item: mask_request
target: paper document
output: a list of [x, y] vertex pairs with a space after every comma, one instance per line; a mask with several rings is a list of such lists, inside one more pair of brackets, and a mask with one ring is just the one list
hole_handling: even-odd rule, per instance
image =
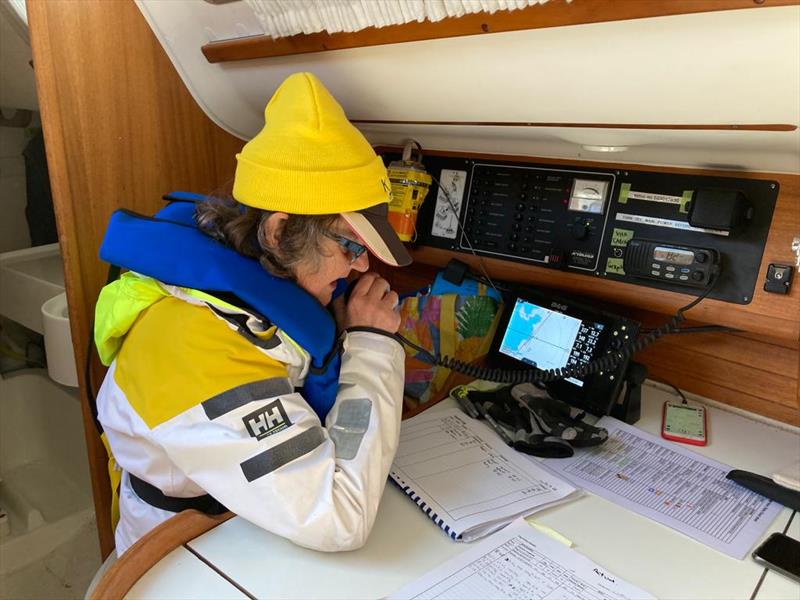
[[535, 530], [522, 520], [517, 521], [390, 596], [390, 600], [421, 599], [493, 599], [528, 600], [545, 599], [549, 600], [650, 599], [654, 597], [602, 568], [577, 552], [566, 547]]
[[577, 491], [573, 486], [507, 446], [491, 429], [455, 408], [422, 413], [402, 423], [400, 442], [390, 473], [391, 477], [411, 499], [415, 501], [438, 526], [455, 540], [470, 541], [496, 531], [514, 519], [568, 498]]
[[731, 467], [700, 455], [610, 417], [604, 417], [596, 424], [609, 430], [609, 439], [601, 446], [579, 451], [571, 458], [546, 461], [549, 467], [571, 480], [578, 486], [679, 531], [726, 554], [739, 559], [743, 558], [780, 512], [782, 506], [725, 478]]

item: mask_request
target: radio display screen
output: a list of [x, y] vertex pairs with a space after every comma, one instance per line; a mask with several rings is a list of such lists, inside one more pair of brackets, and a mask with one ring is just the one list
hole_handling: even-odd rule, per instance
[[[514, 308], [504, 332], [499, 349], [500, 353], [529, 365], [533, 365], [543, 370], [588, 363], [592, 358], [604, 325], [580, 319], [542, 307], [529, 301], [517, 298]], [[582, 387], [584, 382], [575, 378], [568, 378], [567, 381]]]
[[653, 255], [656, 261], [680, 265], [691, 265], [694, 260], [694, 252], [687, 250], [676, 248], [658, 246], [654, 248]]

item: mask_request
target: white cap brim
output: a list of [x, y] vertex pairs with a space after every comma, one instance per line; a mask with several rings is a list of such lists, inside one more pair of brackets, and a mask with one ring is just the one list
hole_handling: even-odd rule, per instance
[[412, 260], [405, 247], [388, 221], [388, 204], [382, 203], [362, 210], [354, 212], [341, 213], [342, 217], [359, 236], [364, 242], [369, 251], [381, 261], [392, 266], [408, 266]]

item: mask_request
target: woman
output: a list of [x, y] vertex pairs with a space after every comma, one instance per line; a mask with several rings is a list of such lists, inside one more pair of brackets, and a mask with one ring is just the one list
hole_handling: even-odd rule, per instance
[[[103, 290], [98, 302], [95, 337], [101, 357], [110, 367], [98, 396], [98, 415], [122, 475], [116, 543], [118, 554], [177, 511], [192, 507], [214, 513], [226, 508], [263, 528], [307, 547], [329, 551], [360, 548], [370, 532], [398, 442], [405, 359], [401, 345], [391, 336], [399, 327], [398, 299], [385, 280], [369, 271], [368, 251], [395, 267], [411, 261], [386, 219], [389, 188], [384, 165], [319, 80], [307, 72], [290, 76], [279, 88], [265, 110], [265, 127], [239, 153], [232, 202], [204, 201], [195, 206], [177, 203], [164, 210], [156, 221], [115, 213], [100, 252], [104, 259], [132, 270]], [[362, 273], [347, 300], [331, 298], [351, 271]], [[322, 307], [330, 305], [336, 316], [336, 324]]]

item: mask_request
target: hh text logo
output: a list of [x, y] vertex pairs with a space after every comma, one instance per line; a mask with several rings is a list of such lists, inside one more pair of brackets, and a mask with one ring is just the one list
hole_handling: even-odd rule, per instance
[[288, 417], [286, 412], [279, 399], [274, 401], [243, 417], [243, 421], [250, 435], [258, 440], [288, 428], [292, 424]]

